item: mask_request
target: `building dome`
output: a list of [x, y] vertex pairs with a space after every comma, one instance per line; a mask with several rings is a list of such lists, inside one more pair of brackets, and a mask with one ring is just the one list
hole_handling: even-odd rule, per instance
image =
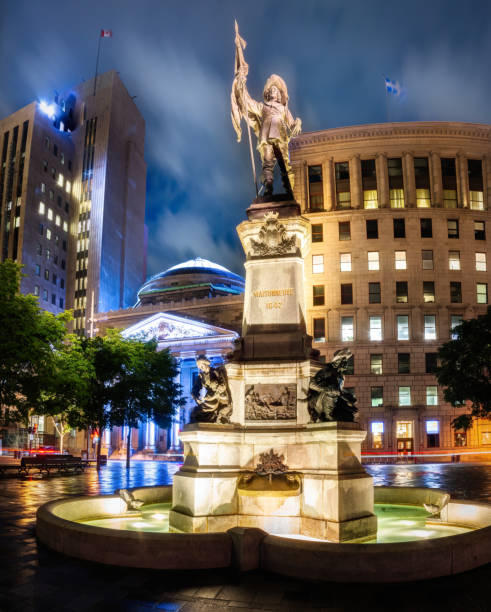
[[244, 290], [244, 279], [223, 266], [203, 258], [198, 257], [170, 267], [166, 270], [155, 275], [145, 282], [138, 292], [138, 301], [137, 306], [150, 303], [190, 300], [194, 298], [209, 298], [242, 294]]

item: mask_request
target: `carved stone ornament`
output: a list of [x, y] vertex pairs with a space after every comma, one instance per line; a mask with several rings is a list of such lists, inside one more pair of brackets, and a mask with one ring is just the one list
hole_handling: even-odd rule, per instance
[[292, 254], [296, 254], [296, 240], [295, 235], [288, 235], [287, 231], [284, 225], [278, 221], [278, 212], [269, 212], [265, 214], [264, 223], [260, 229], [258, 236], [259, 240], [251, 239], [250, 243], [252, 254], [262, 256], [270, 256]]
[[260, 454], [260, 461], [254, 471], [258, 474], [263, 476], [270, 475], [279, 475], [288, 472], [288, 466], [284, 464], [284, 455], [278, 455], [272, 448], [268, 451]]
[[279, 420], [279, 421], [296, 419], [297, 393], [296, 384], [254, 384], [250, 385], [246, 385], [245, 394], [245, 418], [249, 421]]

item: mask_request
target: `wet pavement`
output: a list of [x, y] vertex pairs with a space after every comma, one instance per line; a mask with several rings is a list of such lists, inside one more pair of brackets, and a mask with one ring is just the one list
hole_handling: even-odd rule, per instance
[[[75, 495], [113, 493], [115, 489], [148, 485], [170, 483], [179, 464], [156, 462], [135, 462], [128, 474], [121, 462], [110, 462], [98, 473], [92, 469], [84, 474], [36, 479], [0, 478], [0, 611], [127, 611], [166, 610], [170, 611], [233, 610], [370, 610], [436, 611], [489, 610], [489, 586], [491, 582], [491, 565], [455, 577], [408, 584], [378, 585], [351, 585], [310, 583], [257, 572], [237, 576], [232, 571], [174, 572], [139, 570], [91, 564], [57, 554], [37, 543], [34, 531], [36, 510], [41, 504], [57, 498]], [[454, 498], [474, 499], [491, 502], [491, 464], [430, 464], [426, 465], [372, 465], [367, 468], [374, 477], [375, 485], [411, 486], [426, 486], [448, 490]]]

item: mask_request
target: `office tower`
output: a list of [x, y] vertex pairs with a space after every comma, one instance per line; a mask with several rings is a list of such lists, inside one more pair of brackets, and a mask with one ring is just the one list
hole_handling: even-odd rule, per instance
[[485, 313], [489, 302], [490, 272], [491, 126], [450, 122], [414, 122], [336, 128], [301, 135], [292, 141], [291, 154], [295, 175], [295, 194], [303, 213], [311, 222], [312, 252], [304, 270], [308, 328], [316, 348], [329, 359], [341, 347], [349, 347], [355, 357], [345, 383], [358, 396], [359, 418], [368, 433], [364, 451], [394, 453], [484, 446], [491, 443], [491, 426], [486, 421], [467, 431], [451, 429], [451, 420], [466, 409], [447, 404], [435, 376], [438, 346], [451, 339], [459, 322]]
[[145, 127], [144, 120], [116, 72], [111, 71], [82, 83], [61, 95], [57, 95], [52, 103], [35, 102], [0, 121], [0, 200], [1, 206], [0, 259], [12, 258], [24, 264], [21, 292], [39, 295], [41, 307], [54, 312], [67, 308], [74, 308], [74, 328], [78, 333], [91, 332], [91, 313], [118, 309], [131, 305], [145, 277], [145, 245], [144, 230], [146, 165], [143, 159]]

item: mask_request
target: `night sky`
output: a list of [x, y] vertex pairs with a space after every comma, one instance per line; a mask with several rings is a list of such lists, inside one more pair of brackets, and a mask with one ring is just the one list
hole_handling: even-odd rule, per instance
[[249, 43], [244, 53], [250, 67], [248, 86], [251, 95], [260, 100], [265, 79], [273, 72], [282, 75], [288, 83], [291, 113], [302, 118], [304, 131], [388, 120], [384, 76], [400, 81], [408, 93], [404, 102], [391, 101], [390, 120], [452, 120], [489, 123], [491, 118], [491, 4], [487, 1], [414, 0], [410, 2], [361, 0], [342, 1], [332, 0], [137, 0], [0, 0], [0, 118], [37, 99], [52, 99], [54, 90], [63, 91], [94, 74], [98, 37], [101, 29], [113, 30], [113, 37], [102, 41], [100, 72], [116, 69], [146, 120], [146, 160], [148, 165], [146, 215], [149, 230], [148, 275], [195, 256], [206, 257], [243, 274], [241, 247], [234, 231], [255, 196], [246, 139], [238, 145], [230, 119], [230, 92], [234, 63], [234, 17], [239, 23], [241, 36]]

